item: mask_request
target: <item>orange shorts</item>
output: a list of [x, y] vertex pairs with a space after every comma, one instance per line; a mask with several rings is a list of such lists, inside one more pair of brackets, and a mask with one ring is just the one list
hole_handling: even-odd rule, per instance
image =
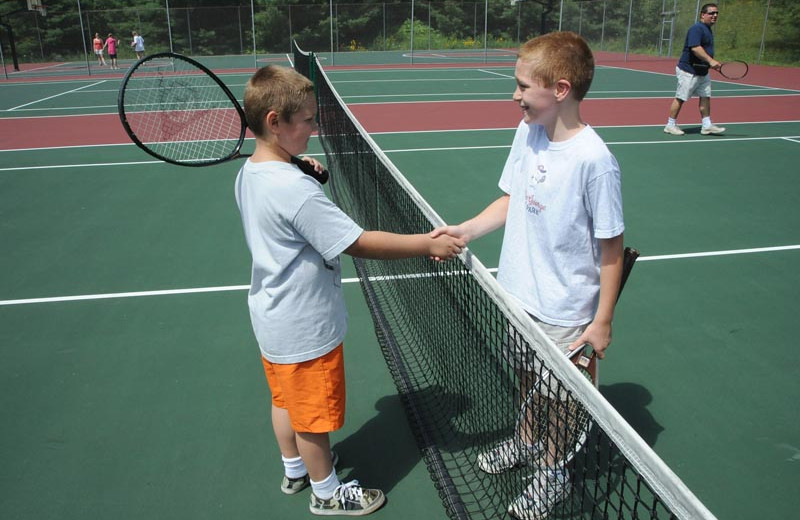
[[342, 427], [344, 422], [346, 396], [343, 348], [342, 343], [333, 350], [320, 358], [294, 364], [279, 364], [271, 362], [262, 357], [262, 363], [272, 395], [272, 404], [276, 407], [288, 410], [291, 425], [295, 432], [324, 433], [334, 431]]

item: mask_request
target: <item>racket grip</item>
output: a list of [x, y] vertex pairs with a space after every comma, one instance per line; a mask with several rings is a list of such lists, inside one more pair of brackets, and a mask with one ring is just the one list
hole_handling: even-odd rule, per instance
[[291, 158], [292, 163], [299, 167], [301, 171], [305, 174], [310, 176], [315, 179], [321, 184], [325, 184], [329, 179], [329, 173], [327, 169], [325, 169], [321, 172], [317, 172], [311, 164], [297, 157], [293, 156]]

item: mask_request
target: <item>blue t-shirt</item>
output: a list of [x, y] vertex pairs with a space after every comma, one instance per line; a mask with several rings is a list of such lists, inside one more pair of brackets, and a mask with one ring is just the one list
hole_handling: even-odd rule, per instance
[[701, 60], [690, 50], [694, 47], [701, 46], [712, 58], [714, 55], [714, 40], [712, 31], [710, 26], [701, 22], [697, 22], [688, 30], [683, 50], [678, 63], [678, 68], [692, 74], [703, 76], [707, 75], [709, 70], [709, 64]]

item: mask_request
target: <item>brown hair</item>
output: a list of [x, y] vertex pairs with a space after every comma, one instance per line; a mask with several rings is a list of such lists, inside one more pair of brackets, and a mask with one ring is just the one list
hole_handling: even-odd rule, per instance
[[290, 68], [276, 65], [268, 65], [258, 70], [249, 80], [245, 88], [244, 99], [244, 110], [248, 126], [255, 136], [264, 137], [264, 121], [269, 111], [275, 111], [281, 119], [288, 122], [293, 114], [299, 111], [308, 96], [314, 92], [313, 83], [303, 75]]
[[530, 65], [530, 77], [542, 82], [544, 87], [552, 87], [559, 79], [564, 79], [570, 82], [574, 98], [579, 101], [583, 99], [590, 88], [594, 72], [594, 60], [592, 52], [587, 43], [581, 36], [573, 32], [564, 31], [549, 33], [530, 40], [521, 46], [518, 53], [518, 58]]

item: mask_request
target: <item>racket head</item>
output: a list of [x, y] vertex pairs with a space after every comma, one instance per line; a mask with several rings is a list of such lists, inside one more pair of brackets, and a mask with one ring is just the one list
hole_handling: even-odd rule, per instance
[[733, 60], [722, 64], [719, 70], [720, 74], [725, 77], [733, 80], [745, 78], [750, 68], [746, 62], [739, 60]]
[[158, 159], [173, 164], [185, 166], [208, 166], [239, 157], [247, 128], [244, 112], [235, 97], [224, 83], [209, 69], [193, 59], [174, 53], [165, 52], [149, 55], [136, 62], [126, 74], [118, 92], [118, 112], [125, 131], [137, 146]]

